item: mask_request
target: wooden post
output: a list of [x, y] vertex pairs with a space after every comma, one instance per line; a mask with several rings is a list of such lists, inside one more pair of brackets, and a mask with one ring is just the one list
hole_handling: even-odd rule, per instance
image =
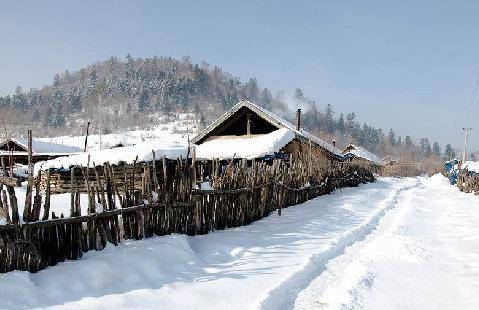
[[43, 221], [47, 220], [49, 218], [50, 202], [50, 169], [48, 169], [47, 172], [46, 184], [46, 188], [44, 208], [44, 214], [42, 218]]
[[32, 199], [33, 177], [33, 172], [32, 151], [32, 131], [28, 129], [28, 181], [26, 193], [25, 203], [23, 215], [23, 219], [25, 222], [30, 221], [31, 209], [32, 203]]
[[196, 166], [196, 149], [193, 145], [192, 152], [192, 175], [193, 185], [196, 186], [197, 184]]
[[35, 181], [35, 196], [33, 200], [33, 204], [32, 215], [31, 217], [33, 221], [38, 221], [40, 217], [41, 208], [42, 198], [40, 191], [41, 175], [41, 170], [39, 170], [38, 173], [37, 177]]
[[249, 111], [247, 113], [247, 123], [246, 132], [247, 136], [250, 136], [251, 134], [251, 115]]
[[[10, 207], [12, 211], [12, 222], [14, 223], [18, 223], [19, 221], [19, 217], [17, 201], [14, 188], [8, 185], [6, 185], [7, 191], [9, 198], [10, 203]], [[4, 175], [8, 175], [4, 159], [4, 157], [1, 157], [1, 162]]]
[[70, 217], [74, 217], [75, 215], [75, 193], [73, 187], [74, 189], [74, 173], [75, 167], [71, 167], [70, 174], [70, 194], [71, 198], [70, 207]]
[[166, 156], [163, 156], [162, 159], [162, 166], [163, 170], [164, 184], [166, 185], [167, 176], [166, 165]]
[[158, 195], [158, 187], [159, 187], [157, 174], [156, 165], [156, 155], [154, 151], [155, 150], [152, 150], [153, 162], [153, 179], [155, 191]]
[[86, 152], [87, 148], [88, 137], [89, 133], [90, 121], [88, 121], [87, 124], [86, 136], [85, 137], [84, 152]]
[[9, 218], [8, 213], [8, 206], [9, 205], [5, 206], [4, 205], [1, 195], [2, 197], [3, 189], [3, 185], [4, 184], [0, 183], [0, 218], [3, 217], [7, 220], [7, 224], [8, 223], [10, 222], [8, 218]]

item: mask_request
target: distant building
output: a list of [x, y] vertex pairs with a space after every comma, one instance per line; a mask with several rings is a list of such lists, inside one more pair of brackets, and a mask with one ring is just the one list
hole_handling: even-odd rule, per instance
[[385, 163], [376, 155], [369, 151], [363, 147], [352, 144], [349, 144], [342, 152], [342, 153], [346, 159], [354, 163], [361, 164], [361, 163], [370, 165], [381, 166]]
[[[67, 146], [43, 141], [33, 140], [32, 143], [32, 159], [33, 163], [41, 161], [69, 155], [75, 153], [81, 152], [82, 150], [76, 147]], [[28, 164], [28, 140], [21, 138], [11, 138], [0, 143], [0, 157], [4, 158], [5, 162], [8, 166], [15, 164]]]
[[393, 157], [389, 155], [385, 157], [382, 160], [382, 161], [385, 166], [392, 166], [398, 163], [399, 160], [398, 159]]
[[299, 109], [296, 118], [296, 126], [275, 114], [257, 105], [245, 100], [242, 100], [191, 140], [196, 146], [196, 156], [200, 159], [229, 159], [236, 158], [257, 159], [287, 156], [291, 155], [295, 158], [308, 157], [320, 158], [330, 161], [339, 161], [343, 159], [341, 151], [332, 145], [313, 135], [301, 128], [301, 115]]

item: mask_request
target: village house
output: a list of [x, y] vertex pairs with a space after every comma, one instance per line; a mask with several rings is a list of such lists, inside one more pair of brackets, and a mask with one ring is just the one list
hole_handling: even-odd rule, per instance
[[312, 157], [326, 161], [343, 161], [343, 155], [339, 149], [301, 128], [301, 110], [297, 110], [296, 124], [294, 125], [275, 114], [255, 104], [245, 100], [241, 101], [206, 128], [191, 141], [195, 144], [197, 159], [231, 159], [235, 158], [258, 159], [277, 157], [287, 157], [291, 156], [295, 159], [303, 157]]
[[376, 166], [383, 166], [383, 161], [376, 155], [369, 151], [363, 147], [352, 144], [349, 144], [342, 152], [346, 159], [353, 163], [360, 164], [364, 164]]
[[[15, 164], [28, 165], [28, 140], [21, 138], [10, 138], [0, 143], [0, 157], [4, 159], [6, 164], [10, 166]], [[32, 161], [33, 163], [69, 155], [76, 153], [81, 152], [81, 149], [74, 147], [58, 144], [36, 140], [32, 140]]]

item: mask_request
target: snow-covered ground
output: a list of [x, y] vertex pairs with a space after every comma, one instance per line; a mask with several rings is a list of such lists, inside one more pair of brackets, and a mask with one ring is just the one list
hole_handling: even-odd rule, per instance
[[76, 309], [159, 309], [356, 309], [479, 309], [479, 197], [460, 192], [439, 175], [432, 178], [385, 178], [375, 183], [346, 189], [283, 210], [282, 217], [275, 214], [248, 226], [192, 237], [175, 235], [151, 238], [140, 241], [125, 241], [119, 247], [109, 246], [102, 252], [89, 252], [79, 261], [61, 263], [35, 274], [12, 272], [0, 275], [0, 308], [46, 307]]
[[[100, 139], [101, 141], [101, 149], [108, 149], [116, 146], [120, 144], [124, 146], [129, 146], [151, 141], [163, 141], [170, 144], [182, 144], [187, 146], [188, 142], [188, 138], [193, 138], [199, 130], [198, 125], [195, 120], [194, 114], [189, 113], [178, 114], [171, 118], [167, 118], [158, 116], [152, 116], [155, 120], [156, 125], [149, 129], [132, 129], [116, 133], [100, 135], [94, 132], [90, 133], [88, 140], [87, 151], [97, 150], [100, 149]], [[77, 147], [84, 150], [85, 136], [60, 136], [51, 138], [36, 138], [37, 140]]]

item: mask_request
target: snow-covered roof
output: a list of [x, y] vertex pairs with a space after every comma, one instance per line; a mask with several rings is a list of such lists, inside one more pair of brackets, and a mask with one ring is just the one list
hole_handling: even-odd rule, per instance
[[273, 155], [295, 138], [295, 133], [287, 128], [281, 128], [268, 134], [249, 137], [241, 137], [226, 139], [217, 138], [219, 139], [210, 140], [195, 146], [196, 150], [196, 157], [199, 159], [210, 159], [215, 158], [220, 159], [243, 158], [250, 159], [263, 157], [267, 155]]
[[[81, 149], [76, 147], [59, 144], [32, 139], [32, 153], [37, 155], [42, 154], [48, 155], [49, 154], [68, 154], [81, 152]], [[5, 144], [11, 141], [12, 142], [17, 144], [27, 152], [28, 150], [28, 140], [23, 138], [11, 138], [3, 142], [2, 142], [0, 146]], [[19, 154], [22, 152], [14, 152]]]
[[372, 153], [363, 147], [352, 144], [351, 144], [343, 150], [343, 155], [351, 154], [357, 157], [365, 159], [379, 165], [383, 165], [383, 161], [376, 155]]
[[[274, 113], [246, 100], [242, 100], [234, 106], [211, 124], [197, 136], [191, 140], [194, 144], [201, 140], [222, 123], [241, 108], [246, 107], [257, 114], [277, 128], [285, 128], [297, 135], [306, 139], [310, 140], [338, 157], [342, 158], [343, 156], [340, 150], [320, 138], [315, 136], [303, 129], [297, 130], [295, 125], [286, 120]], [[238, 146], [234, 145], [231, 146], [238, 150]]]
[[462, 168], [465, 169], [467, 168], [468, 171], [479, 173], [479, 162], [469, 161], [467, 161], [462, 164]]
[[120, 147], [112, 149], [95, 150], [90, 152], [80, 153], [66, 157], [61, 157], [54, 159], [40, 162], [35, 165], [35, 174], [38, 170], [57, 169], [68, 169], [73, 166], [81, 166], [86, 167], [88, 164], [88, 155], [90, 155], [90, 167], [94, 165], [101, 165], [108, 162], [112, 164], [116, 164], [123, 162], [131, 164], [136, 158], [138, 162], [153, 160], [153, 156], [152, 151], [155, 151], [155, 156], [157, 160], [164, 156], [171, 159], [176, 159], [181, 156], [186, 157], [188, 149], [186, 145], [178, 143], [171, 143], [157, 140], [159, 141], [150, 141], [132, 146]]

